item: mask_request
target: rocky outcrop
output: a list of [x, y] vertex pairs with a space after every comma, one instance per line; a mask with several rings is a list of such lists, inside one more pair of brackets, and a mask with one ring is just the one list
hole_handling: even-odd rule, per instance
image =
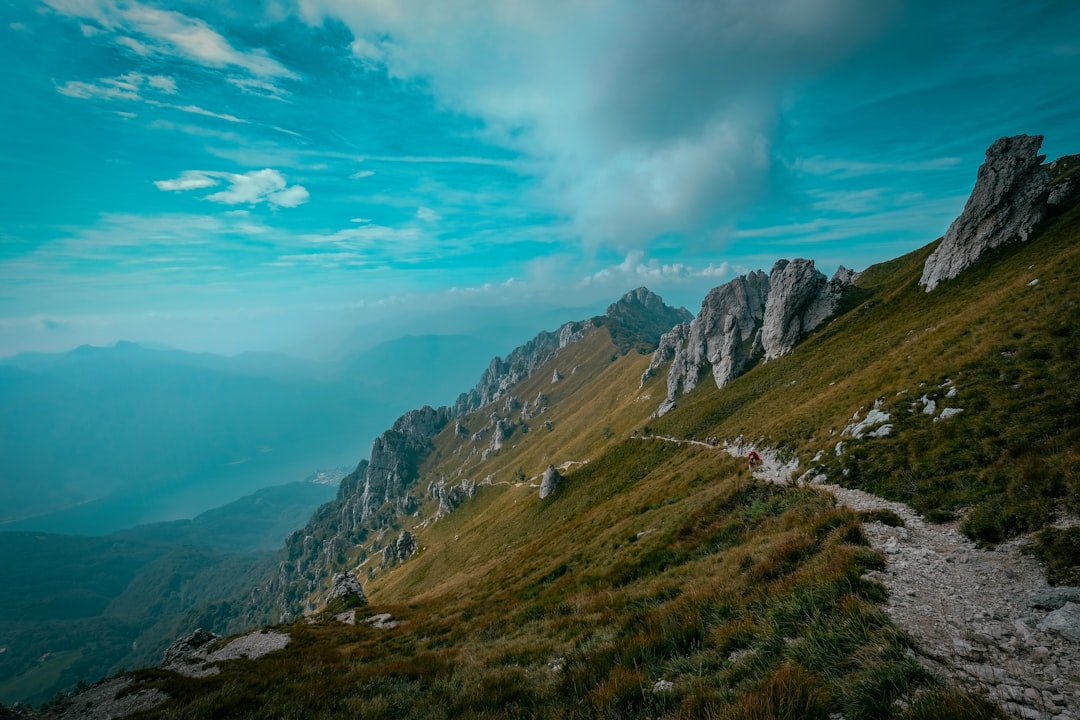
[[1036, 225], [1045, 216], [1051, 188], [1049, 173], [1042, 163], [1046, 156], [1038, 154], [1044, 136], [1020, 135], [998, 139], [986, 152], [986, 160], [979, 169], [975, 185], [961, 215], [952, 223], [939, 246], [926, 261], [920, 282], [929, 293], [942, 282], [953, 278], [977, 260], [985, 251], [1013, 241], [1026, 241]]
[[331, 589], [326, 598], [327, 605], [335, 600], [342, 599], [352, 605], [365, 605], [367, 601], [361, 585], [356, 576], [350, 570], [337, 573], [333, 576]]
[[530, 341], [512, 351], [505, 359], [494, 357], [473, 389], [460, 395], [453, 408], [453, 416], [460, 417], [501, 399], [507, 395], [512, 387], [529, 376], [542, 365], [556, 356], [561, 349], [580, 340], [597, 326], [592, 320], [567, 323], [554, 332], [541, 332]]
[[444, 477], [437, 483], [433, 482], [429, 484], [428, 489], [429, 494], [438, 501], [438, 506], [436, 518], [441, 518], [457, 509], [465, 499], [473, 497], [476, 491], [476, 483], [467, 478], [462, 479], [460, 483], [453, 485], [449, 485]]
[[168, 669], [179, 664], [185, 664], [189, 658], [194, 656], [208, 644], [222, 637], [214, 633], [198, 628], [178, 638], [164, 651], [162, 659], [162, 666]]
[[402, 496], [409, 484], [417, 479], [419, 465], [430, 451], [432, 438], [446, 425], [450, 418], [450, 411], [446, 408], [435, 409], [426, 406], [418, 410], [412, 410], [400, 417], [391, 428], [374, 441], [361, 493], [361, 519], [366, 519], [381, 506]]
[[561, 483], [563, 479], [560, 473], [554, 466], [549, 464], [548, 468], [544, 471], [540, 487], [539, 494], [540, 499], [544, 499], [553, 493]]
[[715, 382], [721, 387], [743, 371], [751, 358], [760, 355], [760, 340], [758, 335], [763, 319], [770, 280], [763, 272], [759, 271], [735, 279], [710, 291], [703, 300], [700, 312], [690, 323], [677, 326], [662, 337], [646, 375], [657, 370], [667, 357], [671, 357], [667, 381], [667, 396], [663, 406], [665, 411], [671, 408], [676, 395], [694, 390], [704, 373], [711, 369]]
[[761, 338], [765, 359], [773, 359], [788, 353], [804, 335], [818, 326], [835, 312], [847, 286], [851, 284], [852, 273], [841, 266], [832, 280], [828, 282], [824, 275], [814, 267], [814, 260], [797, 259], [790, 262], [783, 260], [778, 261], [770, 274], [769, 282], [770, 286], [763, 319]]
[[660, 296], [641, 286], [625, 295], [606, 309], [604, 321], [619, 352], [625, 354], [634, 348], [642, 353], [649, 353], [655, 350], [663, 335], [676, 325], [690, 321], [693, 317], [689, 311], [684, 308], [674, 308], [666, 305]]
[[675, 399], [681, 394], [693, 390], [708, 371], [720, 388], [740, 375], [762, 358], [771, 359], [789, 352], [799, 339], [835, 312], [846, 290], [853, 282], [857, 274], [841, 266], [831, 281], [815, 268], [812, 260], [777, 261], [769, 277], [760, 270], [735, 279], [710, 291], [703, 301], [701, 311], [691, 322], [678, 325], [662, 336], [648, 368], [641, 378], [641, 386], [669, 362], [666, 397], [654, 415], [661, 416], [675, 407]]
[[407, 530], [403, 530], [396, 541], [389, 544], [384, 548], [382, 562], [382, 567], [390, 567], [411, 557], [417, 550], [417, 543], [415, 537]]
[[642, 375], [639, 387], [644, 385], [647, 380], [655, 376], [661, 367], [675, 359], [677, 352], [685, 345], [690, 333], [690, 322], [684, 322], [677, 325], [662, 335], [652, 356], [649, 366]]

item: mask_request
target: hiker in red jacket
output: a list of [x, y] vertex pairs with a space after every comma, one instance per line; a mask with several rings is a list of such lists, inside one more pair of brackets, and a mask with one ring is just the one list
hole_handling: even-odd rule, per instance
[[750, 451], [747, 457], [750, 469], [752, 470], [755, 466], [761, 464], [761, 459], [759, 454], [755, 451]]

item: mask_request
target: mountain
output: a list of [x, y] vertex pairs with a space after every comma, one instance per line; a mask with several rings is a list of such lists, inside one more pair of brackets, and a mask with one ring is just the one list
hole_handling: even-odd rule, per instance
[[428, 336], [398, 339], [329, 365], [268, 353], [249, 353], [233, 357], [144, 348], [129, 342], [105, 348], [85, 346], [63, 354], [24, 354], [0, 361], [0, 469], [0, 529], [92, 534], [101, 534], [142, 523], [190, 517], [269, 485], [288, 483], [318, 468], [353, 464], [392, 419], [427, 396], [453, 398], [493, 349], [469, 337]]
[[154, 663], [171, 641], [193, 622], [220, 631], [244, 629], [252, 623], [234, 608], [228, 615], [221, 610], [237, 597], [245, 597], [275, 565], [273, 552], [319, 505], [335, 495], [336, 486], [311, 482], [299, 482], [266, 488], [188, 520], [143, 525], [102, 537], [16, 532], [0, 532], [0, 564], [4, 577], [0, 603], [6, 610], [0, 620], [0, 702], [41, 701], [52, 698], [58, 690], [123, 668]]
[[[137, 671], [92, 689], [95, 698], [123, 696], [150, 717], [508, 717], [929, 718], [1072, 717], [1080, 702], [1076, 628], [1080, 499], [1080, 307], [1074, 279], [1080, 267], [1080, 197], [1071, 187], [1080, 158], [1070, 156], [1045, 167], [1051, 187], [1041, 221], [995, 246], [988, 245], [960, 272], [928, 289], [919, 282], [942, 240], [885, 263], [837, 277], [835, 297], [807, 259], [782, 262], [715, 293], [714, 315], [647, 332], [655, 354], [619, 350], [620, 312], [566, 324], [489, 363], [478, 384], [451, 407], [417, 409], [401, 415], [304, 529], [290, 536], [277, 570], [251, 599], [282, 620], [277, 627], [228, 640], [192, 633], [173, 646], [170, 667]], [[766, 316], [795, 319], [774, 326], [779, 344], [766, 346]], [[668, 380], [679, 353], [702, 361], [682, 362], [674, 395]], [[58, 703], [50, 713], [86, 707], [86, 694]], [[746, 442], [762, 464], [749, 467], [740, 442]], [[656, 408], [670, 396], [677, 404], [658, 417]], [[786, 291], [769, 304], [775, 279]], [[347, 594], [326, 603], [333, 587]], [[701, 343], [689, 344], [694, 321]]]

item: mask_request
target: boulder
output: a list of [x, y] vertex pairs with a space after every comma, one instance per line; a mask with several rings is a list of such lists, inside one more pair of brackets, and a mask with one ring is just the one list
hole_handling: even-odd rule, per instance
[[552, 494], [557, 489], [563, 478], [554, 465], [549, 464], [548, 468], [544, 471], [539, 492], [539, 497], [543, 499]]
[[979, 169], [975, 185], [963, 211], [949, 227], [939, 247], [928, 258], [919, 282], [929, 293], [942, 282], [953, 278], [973, 263], [988, 250], [1013, 241], [1026, 241], [1037, 223], [1044, 218], [1051, 189], [1049, 172], [1042, 164], [1046, 156], [1038, 154], [1044, 136], [1019, 135], [998, 139], [986, 152], [986, 160]]
[[1029, 598], [1029, 607], [1050, 610], [1057, 610], [1069, 602], [1080, 604], [1080, 587], [1059, 586], [1055, 587], [1046, 587], [1032, 592]]
[[1039, 630], [1056, 634], [1074, 642], [1080, 643], [1080, 604], [1072, 602], [1068, 602], [1046, 616], [1037, 626]]
[[162, 666], [169, 667], [180, 663], [182, 664], [195, 655], [209, 643], [222, 637], [214, 633], [199, 628], [178, 638], [163, 653]]
[[367, 603], [361, 584], [355, 575], [351, 571], [347, 570], [335, 574], [332, 579], [332, 586], [325, 603], [329, 603], [340, 598], [347, 600], [352, 605], [363, 605]]

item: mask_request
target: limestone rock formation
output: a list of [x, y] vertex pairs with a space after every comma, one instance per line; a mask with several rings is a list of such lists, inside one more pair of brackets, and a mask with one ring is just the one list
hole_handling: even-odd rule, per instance
[[815, 328], [835, 312], [845, 287], [850, 284], [851, 271], [840, 274], [841, 267], [832, 281], [827, 281], [825, 276], [815, 268], [813, 260], [796, 259], [790, 262], [781, 259], [776, 263], [769, 277], [769, 291], [763, 320], [761, 338], [766, 359], [773, 359], [788, 353], [803, 335]]
[[662, 365], [666, 356], [671, 355], [665, 404], [669, 407], [677, 394], [688, 392], [696, 387], [702, 375], [710, 368], [718, 386], [724, 385], [743, 371], [750, 357], [759, 355], [757, 335], [762, 323], [769, 286], [769, 279], [761, 270], [735, 279], [710, 291], [703, 300], [701, 311], [686, 327], [678, 326], [663, 336], [650, 364], [652, 371]]
[[647, 380], [655, 376], [660, 368], [674, 359], [678, 350], [684, 346], [689, 336], [690, 330], [690, 322], [684, 322], [675, 326], [661, 336], [657, 347], [652, 356], [649, 367], [645, 370], [641, 377], [640, 386], [644, 385]]
[[929, 292], [942, 282], [953, 278], [977, 260], [985, 251], [1016, 240], [1026, 241], [1037, 223], [1044, 218], [1051, 189], [1049, 173], [1042, 163], [1046, 156], [1038, 155], [1044, 136], [1019, 135], [998, 139], [986, 152], [986, 160], [978, 171], [976, 183], [961, 215], [952, 223], [939, 246], [926, 261], [920, 283]]
[[403, 530], [395, 542], [390, 543], [384, 548], [382, 562], [382, 567], [388, 567], [408, 559], [417, 551], [417, 543], [415, 537], [407, 530]]
[[332, 587], [326, 598], [326, 604], [340, 598], [345, 600], [354, 605], [363, 605], [367, 603], [361, 584], [355, 575], [351, 571], [348, 570], [334, 574], [332, 581]]
[[544, 331], [525, 344], [515, 349], [505, 359], [494, 357], [473, 389], [460, 395], [453, 408], [453, 416], [460, 417], [503, 398], [515, 384], [529, 376], [538, 368], [556, 356], [561, 349], [580, 340], [597, 325], [591, 320], [566, 323], [553, 333]]
[[455, 485], [448, 485], [444, 476], [438, 483], [433, 482], [429, 485], [428, 490], [431, 496], [438, 500], [437, 518], [441, 518], [457, 509], [464, 500], [474, 496], [476, 491], [476, 483], [467, 478]]
[[361, 518], [366, 519], [383, 504], [394, 500], [402, 495], [409, 483], [417, 478], [419, 465], [431, 447], [431, 440], [450, 420], [450, 411], [446, 408], [433, 409], [429, 405], [419, 409], [407, 412], [396, 421], [393, 426], [374, 441], [361, 493]]
[[670, 363], [667, 379], [667, 395], [654, 415], [661, 416], [675, 407], [675, 399], [681, 394], [693, 390], [708, 370], [720, 388], [743, 373], [758, 360], [778, 357], [790, 351], [800, 338], [834, 313], [848, 286], [852, 284], [857, 274], [841, 266], [831, 281], [815, 268], [813, 260], [778, 261], [768, 277], [760, 270], [735, 279], [710, 291], [703, 301], [701, 311], [691, 322], [678, 325], [663, 335], [641, 380], [641, 386], [665, 364]]
[[560, 473], [554, 466], [549, 464], [548, 468], [544, 471], [539, 492], [540, 499], [544, 499], [555, 491], [563, 479]]
[[167, 668], [186, 661], [209, 643], [220, 638], [217, 634], [198, 628], [176, 639], [163, 653], [162, 665]]

